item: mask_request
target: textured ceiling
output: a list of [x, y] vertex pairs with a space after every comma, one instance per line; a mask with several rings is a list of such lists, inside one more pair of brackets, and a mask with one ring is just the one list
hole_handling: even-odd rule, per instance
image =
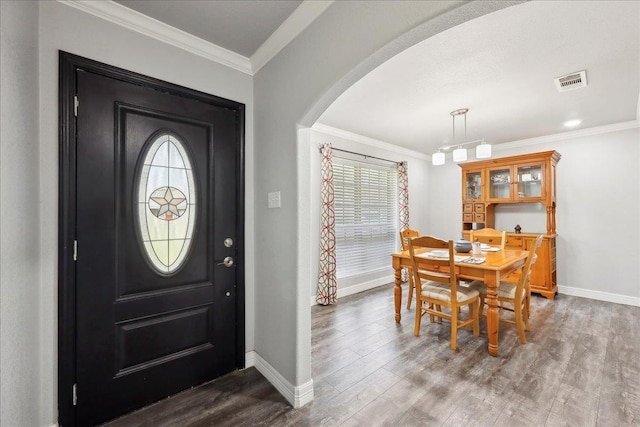
[[[638, 112], [638, 98], [640, 91], [640, 3], [635, 1], [612, 2], [608, 1], [535, 1], [507, 8], [466, 23], [439, 34], [397, 55], [348, 89], [319, 119], [320, 123], [428, 154], [433, 153], [438, 146], [452, 144], [452, 110], [467, 108], [467, 141], [483, 138], [495, 144], [565, 132], [564, 121], [571, 119], [583, 120], [578, 129], [594, 127], [635, 120]], [[586, 69], [588, 87], [560, 93], [555, 86], [553, 78]], [[463, 142], [464, 121], [459, 117], [456, 121], [456, 142]]]
[[[319, 123], [431, 155], [439, 146], [452, 144], [452, 119], [449, 112], [461, 108], [468, 108], [466, 141], [483, 138], [494, 145], [569, 131], [562, 123], [570, 118], [583, 120], [577, 130], [637, 120], [640, 88], [640, 1], [625, 1], [533, 1], [506, 8], [452, 28], [408, 49], [382, 65], [348, 89], [320, 116]], [[242, 1], [149, 1], [118, 1], [118, 3], [249, 58], [302, 2], [278, 0]], [[588, 84], [586, 88], [560, 93], [556, 89], [553, 78], [586, 69]], [[456, 120], [457, 143], [464, 141], [463, 120]]]

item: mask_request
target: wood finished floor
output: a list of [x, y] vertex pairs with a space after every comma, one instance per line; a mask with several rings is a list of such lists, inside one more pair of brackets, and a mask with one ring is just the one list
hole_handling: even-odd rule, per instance
[[562, 295], [552, 301], [533, 295], [531, 330], [527, 336], [529, 343], [521, 346], [514, 325], [502, 324], [500, 332], [500, 357], [488, 357], [486, 334], [483, 321], [480, 338], [465, 330], [459, 331], [458, 352], [449, 350], [449, 324], [432, 324], [423, 319], [420, 338], [413, 335], [414, 311], [402, 310], [403, 321], [396, 325], [393, 314], [393, 286], [386, 286], [340, 299], [336, 306], [312, 306], [312, 365], [315, 399], [302, 408], [293, 409], [276, 390], [255, 368], [238, 371], [196, 388], [191, 389], [109, 423], [108, 427], [151, 426], [499, 426], [640, 426], [640, 308]]

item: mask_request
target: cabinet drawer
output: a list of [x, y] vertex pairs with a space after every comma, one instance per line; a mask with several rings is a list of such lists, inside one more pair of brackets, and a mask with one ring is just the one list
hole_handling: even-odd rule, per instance
[[474, 211], [477, 213], [484, 213], [485, 211], [485, 207], [484, 203], [475, 203], [474, 206]]
[[485, 221], [485, 214], [483, 213], [475, 213], [474, 216], [475, 222], [484, 223]]
[[505, 246], [514, 248], [523, 249], [524, 249], [524, 238], [522, 237], [510, 236], [506, 236]]
[[473, 222], [473, 214], [471, 213], [464, 213], [463, 216], [463, 221], [466, 222]]
[[466, 213], [472, 213], [473, 211], [473, 204], [471, 203], [464, 203], [463, 206], [463, 212]]

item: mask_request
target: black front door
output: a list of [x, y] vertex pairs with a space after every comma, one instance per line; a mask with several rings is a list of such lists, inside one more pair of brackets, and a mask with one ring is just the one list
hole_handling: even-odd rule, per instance
[[234, 108], [133, 82], [85, 69], [76, 69], [75, 74], [78, 105], [76, 124], [75, 229], [76, 252], [75, 271], [75, 419], [79, 425], [91, 425], [105, 421], [236, 369], [241, 361], [238, 326], [239, 248], [242, 244], [241, 179], [241, 114]]

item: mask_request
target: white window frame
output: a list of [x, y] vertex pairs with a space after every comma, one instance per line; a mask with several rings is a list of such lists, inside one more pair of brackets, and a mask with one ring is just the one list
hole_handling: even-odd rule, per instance
[[335, 232], [336, 236], [336, 263], [338, 280], [353, 279], [362, 276], [390, 271], [390, 254], [396, 251], [398, 246], [398, 176], [397, 165], [381, 165], [363, 161], [333, 157], [334, 182], [334, 207], [336, 218]]

